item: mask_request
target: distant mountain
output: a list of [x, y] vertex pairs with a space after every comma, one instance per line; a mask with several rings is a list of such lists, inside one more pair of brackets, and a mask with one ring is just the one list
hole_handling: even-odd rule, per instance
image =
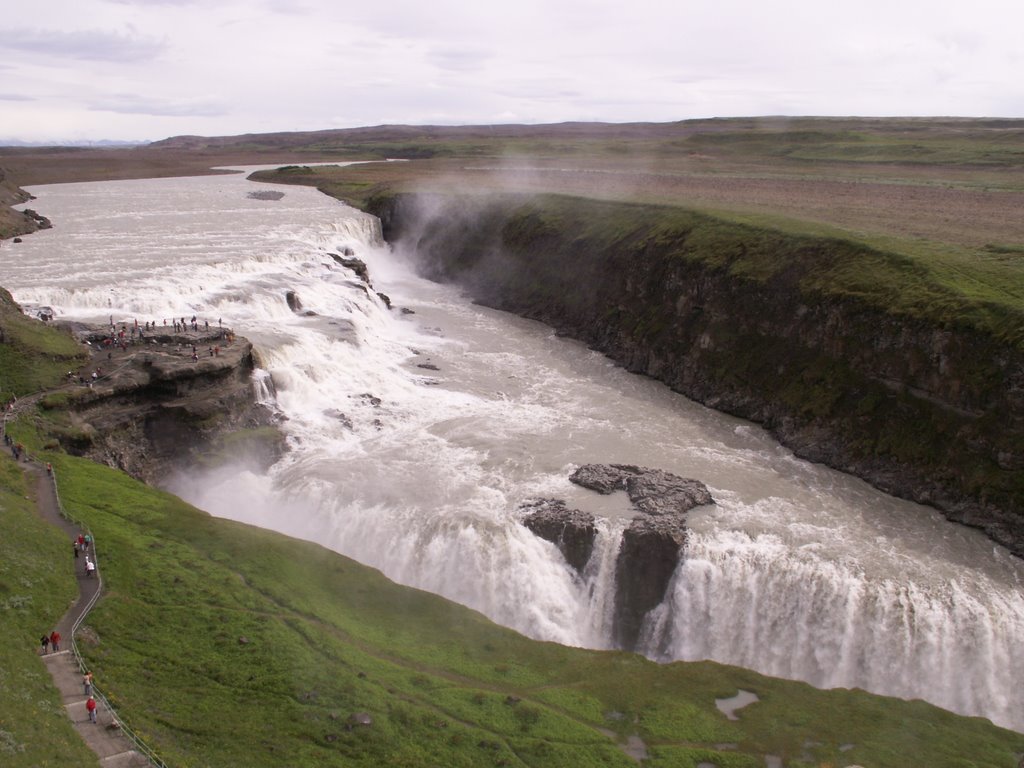
[[0, 137], [0, 147], [82, 147], [111, 148], [139, 146], [148, 144], [148, 141], [140, 140], [135, 141], [129, 140], [71, 140], [29, 141]]

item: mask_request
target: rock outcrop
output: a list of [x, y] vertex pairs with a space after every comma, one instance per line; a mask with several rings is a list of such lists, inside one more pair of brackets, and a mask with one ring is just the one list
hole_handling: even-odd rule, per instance
[[640, 512], [651, 515], [682, 514], [697, 506], [713, 503], [712, 496], [704, 484], [695, 480], [682, 478], [662, 470], [652, 469], [630, 465], [613, 464], [609, 465], [591, 464], [582, 466], [573, 473], [570, 480], [574, 483], [606, 495], [618, 490], [625, 491], [636, 509]]
[[[16, 185], [10, 177], [6, 169], [0, 167], [0, 241], [51, 227], [51, 222], [45, 217], [30, 208], [19, 212], [10, 207], [34, 199], [32, 195]], [[21, 242], [19, 237], [15, 242]]]
[[557, 499], [543, 499], [533, 501], [524, 506], [525, 516], [522, 523], [536, 535], [555, 544], [563, 555], [567, 563], [581, 574], [592, 554], [596, 532], [595, 518], [592, 514], [568, 507], [564, 501]]
[[147, 483], [158, 485], [177, 470], [232, 460], [248, 460], [263, 467], [273, 462], [285, 448], [271, 411], [255, 402], [251, 376], [255, 364], [251, 343], [222, 329], [171, 334], [158, 329], [125, 350], [104, 342], [109, 330], [70, 322], [71, 331], [94, 351], [88, 365], [70, 373], [68, 386], [43, 398], [42, 407], [68, 407], [72, 425], [59, 437], [66, 451], [121, 469]]
[[613, 639], [619, 648], [635, 650], [645, 616], [665, 599], [666, 591], [679, 564], [687, 537], [685, 518], [678, 514], [658, 516], [643, 514], [635, 517], [623, 534], [616, 567], [615, 615], [613, 625]]
[[367, 266], [365, 262], [358, 258], [342, 256], [337, 254], [329, 254], [334, 261], [340, 265], [354, 272], [362, 281], [368, 285], [370, 284], [370, 280]]
[[[618, 647], [629, 650], [636, 648], [645, 616], [664, 599], [668, 585], [680, 561], [687, 538], [686, 513], [694, 507], [715, 502], [705, 485], [697, 480], [686, 479], [662, 470], [623, 464], [588, 464], [580, 467], [570, 477], [571, 482], [604, 495], [620, 490], [627, 493], [638, 513], [623, 533], [616, 559], [613, 640]], [[581, 575], [593, 552], [597, 529], [594, 514], [570, 508], [561, 499], [539, 499], [523, 506], [523, 524], [538, 536], [556, 544], [568, 563]]]

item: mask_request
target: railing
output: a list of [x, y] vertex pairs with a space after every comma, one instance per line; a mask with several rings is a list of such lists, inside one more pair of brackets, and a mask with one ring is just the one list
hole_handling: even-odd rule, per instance
[[[98, 588], [84, 607], [71, 629], [71, 648], [80, 672], [85, 673], [87, 668], [78, 646], [76, 634], [82, 623], [101, 595], [103, 586], [95, 538], [88, 527], [67, 512], [60, 498], [56, 480], [56, 471], [47, 463], [45, 467], [49, 480], [49, 484], [55, 499], [57, 508], [63, 518], [89, 533], [91, 540], [91, 548]], [[125, 724], [109, 701], [94, 685], [92, 689], [94, 695], [111, 717], [120, 732], [134, 744], [136, 751], [146, 757], [154, 768], [168, 768], [167, 764]], [[6, 437], [8, 419], [17, 415], [5, 409], [0, 432], [0, 437]], [[26, 451], [22, 460], [31, 461], [42, 467], [42, 462], [30, 457]]]

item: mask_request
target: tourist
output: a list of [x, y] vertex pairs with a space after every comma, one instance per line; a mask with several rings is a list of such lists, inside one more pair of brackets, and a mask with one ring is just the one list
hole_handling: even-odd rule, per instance
[[95, 565], [93, 561], [87, 557], [85, 565], [86, 573], [87, 577], [90, 578], [94, 577], [95, 571]]
[[45, 655], [48, 653], [50, 638], [48, 634], [43, 634], [40, 640], [42, 650], [42, 654]]
[[97, 716], [96, 712], [97, 706], [96, 702], [93, 696], [89, 696], [89, 697], [86, 703], [86, 707], [89, 717], [90, 721], [95, 724], [97, 723]]
[[50, 635], [50, 642], [51, 648], [53, 652], [59, 652], [60, 648], [61, 635], [55, 628]]
[[93, 676], [91, 672], [87, 671], [83, 677], [83, 681], [84, 695], [89, 696], [92, 694], [92, 686]]
[[90, 533], [86, 533], [84, 537], [84, 547], [87, 552], [90, 548], [92, 543], [92, 538]]

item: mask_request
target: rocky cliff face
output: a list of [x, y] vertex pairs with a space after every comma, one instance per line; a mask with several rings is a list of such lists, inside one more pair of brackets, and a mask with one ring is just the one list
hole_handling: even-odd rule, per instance
[[68, 386], [42, 401], [69, 407], [72, 425], [60, 439], [68, 451], [123, 470], [142, 481], [157, 485], [177, 470], [236, 459], [266, 466], [285, 449], [270, 410], [256, 402], [251, 379], [254, 363], [251, 343], [224, 330], [170, 333], [156, 332], [124, 349], [105, 343], [109, 330], [76, 325], [71, 329], [95, 351], [87, 367], [69, 373]]
[[45, 217], [30, 209], [22, 211], [16, 211], [9, 207], [33, 200], [33, 196], [13, 183], [5, 169], [0, 168], [0, 240], [30, 233], [51, 227], [51, 222]]
[[[626, 492], [637, 513], [623, 533], [616, 559], [614, 614], [612, 626], [613, 640], [617, 647], [635, 651], [646, 614], [663, 601], [669, 584], [682, 556], [682, 550], [687, 538], [686, 513], [695, 507], [715, 502], [706, 486], [697, 480], [682, 478], [662, 470], [623, 464], [589, 464], [578, 467], [569, 478], [573, 483], [605, 495], [620, 491]], [[570, 565], [582, 576], [593, 552], [597, 529], [594, 514], [570, 508], [561, 499], [541, 499], [528, 504], [523, 509], [523, 524], [538, 536], [554, 543]]]
[[428, 277], [459, 282], [479, 302], [546, 322], [562, 333], [583, 340], [632, 371], [653, 376], [699, 402], [762, 424], [799, 455], [860, 476], [888, 493], [937, 507], [953, 520], [981, 528], [992, 538], [1024, 556], [1024, 351], [1013, 338], [964, 324], [940, 324], [922, 314], [898, 313], [864, 300], [857, 292], [822, 289], [821, 276], [874, 254], [849, 242], [786, 236], [694, 216], [692, 225], [676, 225], [657, 208], [581, 200], [498, 198], [475, 201], [439, 197], [391, 196], [369, 201], [369, 210], [380, 217], [386, 239], [414, 248]]

